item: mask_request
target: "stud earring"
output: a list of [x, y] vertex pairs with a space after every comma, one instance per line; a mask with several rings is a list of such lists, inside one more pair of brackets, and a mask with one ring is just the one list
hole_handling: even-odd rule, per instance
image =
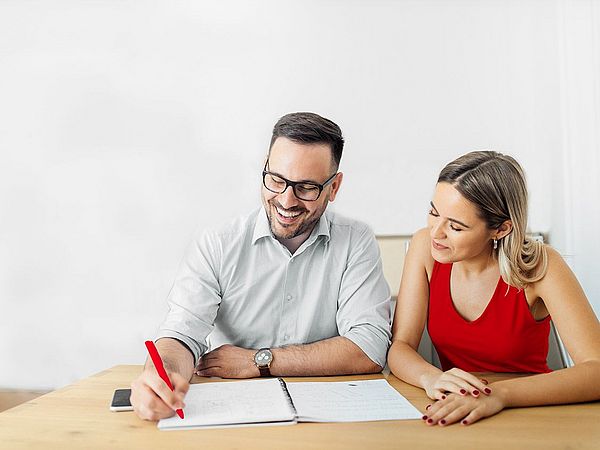
[[493, 239], [493, 248], [495, 251], [498, 247], [498, 241], [497, 239]]

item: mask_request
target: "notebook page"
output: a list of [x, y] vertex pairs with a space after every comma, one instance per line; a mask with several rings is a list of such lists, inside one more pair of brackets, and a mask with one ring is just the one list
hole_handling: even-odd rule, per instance
[[158, 421], [158, 429], [173, 429], [246, 424], [254, 424], [268, 422], [282, 422], [295, 420], [295, 414], [278, 378], [272, 379], [225, 382], [215, 382], [192, 384], [185, 398], [184, 419], [175, 416]]
[[423, 415], [384, 379], [344, 382], [288, 382], [287, 387], [296, 409], [299, 421], [316, 422], [344, 422], [390, 420], [413, 419], [420, 419]]

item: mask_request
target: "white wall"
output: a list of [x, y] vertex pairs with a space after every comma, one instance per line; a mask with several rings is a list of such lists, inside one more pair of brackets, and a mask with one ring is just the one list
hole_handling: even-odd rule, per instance
[[562, 151], [555, 164], [555, 178], [552, 192], [556, 197], [555, 206], [551, 221], [553, 227], [552, 240], [562, 252], [581, 282], [597, 314], [600, 315], [600, 265], [597, 258], [600, 253], [600, 241], [598, 237], [598, 226], [600, 219], [600, 1], [575, 1], [563, 0], [558, 2], [559, 26], [559, 56], [561, 71], [561, 123]]
[[[571, 257], [571, 262], [600, 311], [600, 284], [590, 247], [577, 240], [594, 232], [586, 214], [598, 214], [594, 181], [598, 176], [598, 112], [598, 59], [582, 85], [578, 77], [589, 55], [600, 55], [596, 1], [282, 1], [238, 2], [41, 2], [5, 1], [0, 4], [0, 343], [0, 387], [53, 388], [119, 363], [140, 363], [145, 358], [143, 340], [152, 337], [166, 311], [165, 299], [184, 249], [195, 228], [208, 226], [258, 206], [261, 163], [275, 119], [289, 111], [315, 111], [339, 122], [348, 140], [341, 167], [346, 176], [336, 209], [367, 221], [381, 234], [407, 234], [422, 226], [437, 171], [449, 160], [474, 148], [495, 148], [519, 158], [528, 173], [531, 195], [531, 229], [546, 231]], [[579, 192], [587, 192], [587, 204], [578, 204]], [[582, 121], [591, 108], [595, 119]]]

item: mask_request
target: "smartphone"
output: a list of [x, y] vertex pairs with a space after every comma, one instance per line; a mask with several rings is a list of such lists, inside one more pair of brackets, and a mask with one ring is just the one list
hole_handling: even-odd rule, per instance
[[134, 411], [130, 401], [131, 389], [116, 389], [113, 396], [110, 407], [110, 411]]

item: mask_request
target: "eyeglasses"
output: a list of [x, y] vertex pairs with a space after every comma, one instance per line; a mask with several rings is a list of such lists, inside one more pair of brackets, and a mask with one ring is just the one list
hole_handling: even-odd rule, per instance
[[266, 189], [274, 193], [279, 194], [284, 193], [289, 186], [291, 186], [296, 197], [301, 200], [308, 201], [316, 201], [325, 187], [332, 182], [337, 174], [337, 171], [322, 184], [307, 181], [295, 182], [289, 180], [267, 170], [268, 160], [263, 170], [263, 184]]

